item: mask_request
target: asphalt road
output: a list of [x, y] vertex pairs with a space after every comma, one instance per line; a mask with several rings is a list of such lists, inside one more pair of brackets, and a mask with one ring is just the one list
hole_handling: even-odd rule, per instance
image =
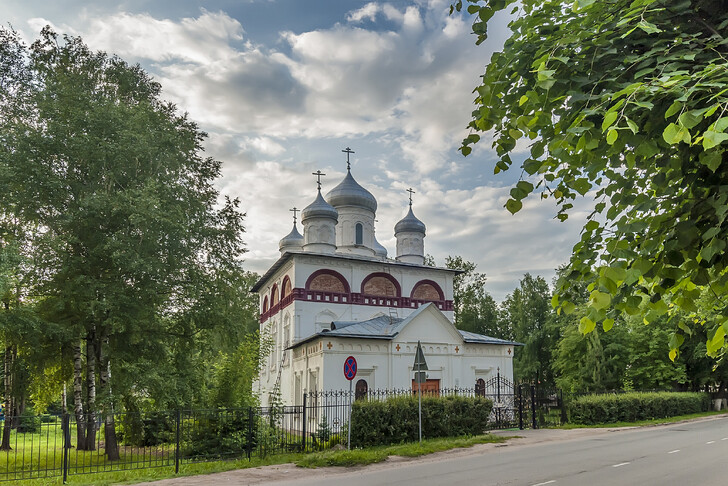
[[485, 453], [466, 456], [456, 456], [435, 461], [413, 461], [382, 469], [367, 470], [367, 468], [332, 476], [298, 478], [294, 480], [269, 482], [264, 484], [307, 486], [343, 485], [348, 486], [401, 485], [498, 485], [555, 486], [570, 485], [589, 486], [612, 485], [682, 485], [728, 485], [728, 417], [711, 420], [683, 423], [675, 425], [624, 430], [583, 438], [513, 447], [500, 447]]

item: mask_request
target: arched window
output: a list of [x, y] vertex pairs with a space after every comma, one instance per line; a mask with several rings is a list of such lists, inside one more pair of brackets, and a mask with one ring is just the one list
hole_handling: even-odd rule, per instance
[[364, 244], [363, 243], [363, 226], [360, 222], [355, 225], [355, 244], [360, 245]]
[[349, 285], [345, 278], [339, 273], [332, 270], [323, 269], [314, 272], [308, 279], [305, 286], [306, 290], [315, 291], [349, 293], [350, 291]]
[[368, 385], [365, 379], [361, 379], [357, 381], [355, 388], [355, 400], [366, 399], [368, 392]]
[[481, 397], [485, 396], [485, 383], [484, 379], [480, 378], [476, 380], [475, 391], [476, 396], [481, 396]]
[[279, 300], [279, 295], [278, 288], [277, 284], [273, 286], [271, 293], [271, 307], [272, 307], [278, 304]]
[[411, 298], [413, 299], [429, 301], [440, 301], [444, 300], [444, 293], [438, 284], [430, 280], [420, 280], [414, 287], [411, 294]]
[[282, 299], [286, 297], [291, 294], [292, 290], [292, 287], [290, 279], [287, 275], [283, 280], [281, 298]]
[[268, 303], [268, 299], [267, 295], [264, 299], [263, 303], [263, 307], [262, 312], [263, 313], [267, 312], [269, 307]]
[[374, 296], [389, 297], [401, 297], [401, 287], [395, 278], [388, 274], [379, 272], [380, 273], [373, 273], [366, 277], [362, 283], [362, 294]]

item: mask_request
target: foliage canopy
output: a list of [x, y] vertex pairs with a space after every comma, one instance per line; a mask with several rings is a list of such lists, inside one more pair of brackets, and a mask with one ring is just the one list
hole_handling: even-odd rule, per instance
[[[470, 135], [464, 141], [460, 151], [467, 156], [484, 131], [493, 135], [493, 145], [499, 157], [495, 174], [520, 165], [521, 177], [505, 207], [514, 214], [522, 208], [522, 200], [535, 191], [543, 198], [553, 198], [558, 206], [557, 218], [565, 221], [577, 196], [594, 195], [595, 206], [571, 255], [570, 270], [558, 283], [553, 305], [569, 313], [574, 307], [571, 287], [578, 281], [589, 282], [589, 307], [579, 324], [581, 332], [588, 333], [600, 322], [607, 331], [618, 314], [643, 315], [646, 324], [666, 315], [674, 332], [670, 336], [670, 357], [675, 360], [681, 343], [701, 325], [708, 327], [707, 350], [712, 357], [724, 352], [728, 327], [728, 254], [725, 250], [728, 239], [728, 151], [728, 3], [724, 0], [579, 0], [572, 2], [533, 0], [468, 0], [467, 10], [474, 18], [472, 29], [480, 44], [487, 37], [487, 24], [495, 12], [511, 7], [517, 17], [509, 24], [512, 34], [501, 52], [494, 54], [477, 89]], [[698, 302], [706, 289], [713, 297], [710, 321], [698, 313]], [[527, 142], [531, 151], [521, 163], [511, 159], [515, 146]], [[464, 6], [461, 0], [452, 6], [459, 11]]]

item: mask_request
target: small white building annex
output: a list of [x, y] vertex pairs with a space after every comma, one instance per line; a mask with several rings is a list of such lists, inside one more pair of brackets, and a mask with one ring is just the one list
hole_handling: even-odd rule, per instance
[[297, 231], [295, 207], [293, 229], [279, 244], [281, 256], [252, 288], [260, 297], [260, 335], [268, 335], [274, 340], [274, 349], [261, 371], [257, 385], [262, 404], [268, 404], [275, 389], [279, 390], [282, 403], [286, 405], [301, 404], [304, 393], [348, 389], [349, 383], [343, 375], [344, 360], [350, 355], [356, 357], [358, 369], [354, 384], [358, 396], [372, 389], [415, 388], [412, 369], [417, 342], [421, 341], [428, 366], [428, 378], [421, 388], [434, 391], [444, 388], [470, 388], [483, 384], [498, 373], [512, 381], [513, 342], [458, 330], [453, 322], [453, 278], [459, 271], [425, 265], [424, 242], [426, 227], [413, 213], [411, 196], [408, 214], [393, 228], [397, 242], [396, 258], [388, 258], [386, 249], [376, 241], [374, 224], [377, 202], [373, 195], [353, 179], [348, 160], [351, 151], [347, 148], [347, 176], [323, 198], [318, 171], [318, 192], [313, 202], [302, 211], [303, 236]]

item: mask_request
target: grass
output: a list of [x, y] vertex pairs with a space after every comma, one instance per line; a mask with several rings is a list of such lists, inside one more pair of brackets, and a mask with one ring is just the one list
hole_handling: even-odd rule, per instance
[[598, 424], [591, 425], [573, 424], [569, 423], [551, 428], [567, 429], [584, 428], [602, 428], [625, 427], [631, 427], [657, 425], [674, 423], [686, 420], [713, 416], [728, 415], [728, 410], [722, 411], [710, 411], [676, 416], [665, 418], [661, 418], [631, 422], [621, 422]]
[[[488, 434], [480, 436], [424, 440], [421, 444], [417, 443], [375, 447], [376, 448], [308, 453], [279, 454], [265, 458], [242, 459], [180, 465], [180, 475], [174, 475], [174, 467], [166, 467], [108, 472], [97, 474], [69, 475], [67, 484], [91, 484], [95, 485], [128, 484], [185, 476], [205, 474], [277, 464], [293, 463], [301, 467], [312, 468], [330, 466], [341, 466], [346, 467], [370, 464], [383, 461], [392, 456], [414, 457], [457, 448], [465, 448], [478, 444], [503, 442], [509, 438]], [[59, 477], [16, 481], [12, 483], [21, 486], [60, 486], [63, 480]]]
[[311, 468], [333, 466], [347, 466], [364, 465], [384, 461], [390, 456], [416, 457], [437, 452], [458, 448], [467, 448], [477, 444], [494, 443], [500, 443], [510, 438], [487, 434], [477, 436], [453, 438], [442, 438], [425, 440], [421, 443], [414, 443], [374, 447], [366, 449], [361, 449], [337, 451], [332, 450], [318, 453], [310, 453], [295, 462], [297, 466]]

